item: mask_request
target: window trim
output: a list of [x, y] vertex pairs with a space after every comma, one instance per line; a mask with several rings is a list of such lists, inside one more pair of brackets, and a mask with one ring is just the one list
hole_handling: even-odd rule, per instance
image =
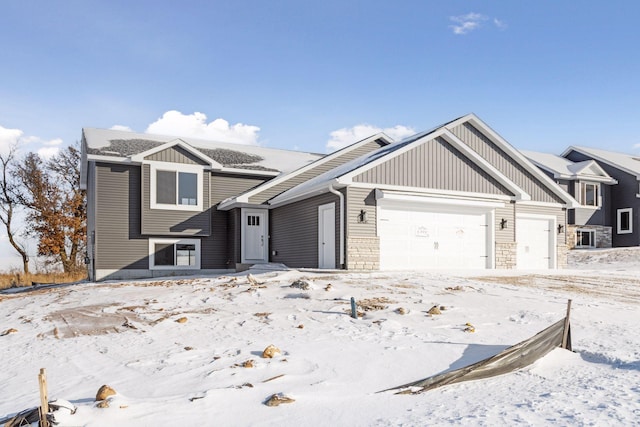
[[[616, 222], [617, 234], [629, 234], [633, 233], [633, 208], [624, 208], [620, 209], [617, 209], [617, 220]], [[621, 216], [626, 212], [629, 216], [629, 229], [621, 229]]]
[[[595, 229], [591, 229], [579, 228], [577, 229], [576, 230], [576, 243], [575, 247], [578, 248], [595, 248], [596, 246], [596, 242], [597, 232]], [[582, 245], [580, 244], [580, 240], [578, 237], [578, 233], [592, 233], [593, 235], [592, 242], [591, 240], [592, 245], [588, 246]]]
[[[579, 200], [581, 207], [585, 208], [598, 209], [601, 207], [601, 187], [600, 183], [580, 181], [579, 184]], [[595, 205], [589, 205], [585, 204], [585, 200], [586, 188], [587, 185], [594, 187], [595, 191]]]
[[[177, 269], [184, 270], [201, 270], [201, 239], [170, 239], [160, 238], [158, 239], [148, 239], [149, 269], [152, 270], [173, 270]], [[195, 265], [155, 265], [155, 244], [170, 244], [174, 245], [174, 264], [178, 258], [175, 255], [175, 245], [180, 244], [193, 244], [195, 247]]]
[[[179, 211], [203, 211], [203, 181], [204, 171], [202, 166], [198, 165], [194, 165], [171, 163], [161, 162], [163, 163], [150, 163], [150, 184], [149, 189], [150, 195], [150, 209], [172, 210]], [[157, 202], [157, 171], [175, 172], [176, 176], [176, 204], [165, 204]], [[194, 205], [182, 205], [177, 203], [179, 187], [179, 181], [177, 175], [182, 172], [196, 174], [197, 178], [197, 203]]]

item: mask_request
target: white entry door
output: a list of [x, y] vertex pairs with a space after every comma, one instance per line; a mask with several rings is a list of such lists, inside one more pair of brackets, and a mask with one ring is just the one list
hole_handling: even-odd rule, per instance
[[326, 269], [335, 269], [336, 266], [335, 261], [335, 203], [324, 204], [318, 207], [318, 221], [319, 225], [318, 234], [318, 252], [319, 254], [318, 267]]
[[525, 217], [517, 216], [516, 221], [517, 263], [517, 269], [544, 269], [555, 268], [555, 217]]
[[256, 210], [244, 209], [242, 215], [242, 253], [243, 263], [254, 263], [267, 262], [268, 251], [267, 230], [267, 212], [260, 210]]

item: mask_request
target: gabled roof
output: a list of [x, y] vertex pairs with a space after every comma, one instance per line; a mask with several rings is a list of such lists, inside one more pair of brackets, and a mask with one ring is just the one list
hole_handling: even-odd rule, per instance
[[469, 114], [428, 131], [414, 135], [399, 142], [379, 149], [327, 172], [315, 178], [297, 186], [271, 199], [270, 204], [279, 204], [327, 191], [330, 185], [341, 187], [351, 184], [353, 177], [413, 148], [419, 144], [424, 143], [437, 137], [441, 137], [454, 146], [486, 172], [492, 176], [501, 184], [514, 194], [514, 200], [531, 200], [530, 195], [474, 151], [449, 130], [465, 122], [469, 122], [488, 136], [495, 143], [511, 156], [521, 165], [562, 199], [569, 207], [573, 207], [576, 203], [574, 199], [489, 127], [473, 114]]
[[107, 129], [83, 128], [83, 148], [87, 154], [89, 159], [117, 162], [138, 161], [150, 153], [154, 153], [172, 145], [178, 144], [192, 153], [198, 152], [198, 157], [211, 160], [227, 171], [238, 171], [260, 173], [264, 175], [276, 175], [282, 173], [287, 173], [323, 157], [323, 154], [269, 148], [260, 146], [229, 143], [164, 135], [145, 134]]
[[628, 154], [604, 150], [587, 147], [575, 146], [571, 146], [562, 153], [563, 158], [569, 155], [572, 150], [592, 158], [598, 161], [612, 166], [635, 176], [640, 181], [640, 157]]
[[576, 180], [587, 180], [605, 183], [606, 184], [615, 184], [618, 182], [605, 172], [604, 169], [593, 160], [588, 160], [575, 163], [568, 159], [554, 154], [531, 151], [521, 151], [530, 161], [540, 168], [549, 172], [557, 179]]
[[376, 141], [386, 146], [394, 142], [393, 140], [385, 134], [381, 132], [368, 137], [333, 152], [311, 163], [303, 166], [287, 174], [281, 175], [243, 193], [237, 196], [232, 197], [221, 202], [217, 209], [225, 210], [232, 207], [236, 204], [249, 203], [249, 198], [266, 190], [289, 180], [297, 176], [342, 156], [346, 153], [354, 150], [371, 142]]

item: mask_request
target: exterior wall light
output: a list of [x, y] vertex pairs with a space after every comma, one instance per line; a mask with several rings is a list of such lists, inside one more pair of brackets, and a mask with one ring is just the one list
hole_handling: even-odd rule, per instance
[[507, 223], [508, 223], [507, 219], [503, 218], [502, 218], [500, 222], [500, 229], [506, 229], [507, 227]]
[[358, 215], [358, 222], [361, 223], [367, 223], [367, 212], [363, 209], [362, 208], [360, 212]]
[[561, 234], [564, 230], [564, 225], [562, 224], [558, 224], [557, 228], [558, 234]]

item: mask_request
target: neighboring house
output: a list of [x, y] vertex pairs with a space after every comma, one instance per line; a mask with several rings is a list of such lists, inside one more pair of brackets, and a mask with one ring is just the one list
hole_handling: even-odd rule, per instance
[[640, 157], [626, 154], [585, 147], [571, 146], [561, 155], [574, 162], [580, 162], [595, 160], [605, 172], [617, 181], [616, 185], [612, 187], [609, 202], [610, 221], [612, 226], [612, 246], [617, 247], [640, 246], [640, 226], [638, 214], [640, 210]]
[[256, 147], [93, 129], [83, 131], [82, 181], [88, 197], [88, 255], [92, 280], [241, 270], [253, 264], [275, 262], [298, 268], [388, 270], [446, 268], [554, 268], [566, 265], [566, 210], [576, 207], [575, 199], [472, 113], [432, 130], [395, 143], [380, 133], [326, 156]]
[[587, 160], [575, 162], [563, 157], [552, 154], [529, 151], [521, 151], [530, 161], [540, 168], [567, 192], [577, 200], [578, 207], [568, 210], [567, 227], [567, 244], [569, 249], [578, 248], [603, 248], [612, 247], [612, 226], [614, 222], [611, 210], [611, 195], [617, 181], [613, 178], [594, 160]]

